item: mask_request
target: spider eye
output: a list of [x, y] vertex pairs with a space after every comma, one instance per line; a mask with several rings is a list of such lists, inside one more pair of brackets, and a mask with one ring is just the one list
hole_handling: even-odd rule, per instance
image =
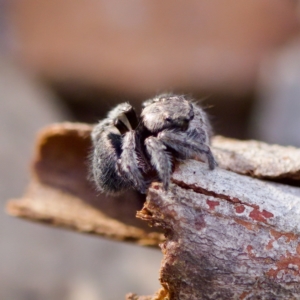
[[170, 117], [168, 117], [164, 119], [168, 122], [171, 122], [172, 121]]

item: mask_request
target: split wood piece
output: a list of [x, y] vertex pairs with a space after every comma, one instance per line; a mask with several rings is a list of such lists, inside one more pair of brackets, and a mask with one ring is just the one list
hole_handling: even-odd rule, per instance
[[82, 232], [100, 235], [112, 239], [123, 241], [128, 241], [147, 246], [157, 246], [163, 239], [163, 235], [156, 231], [151, 230], [148, 225], [135, 217], [136, 211], [141, 209], [146, 197], [132, 191], [117, 197], [110, 197], [97, 194], [92, 183], [88, 181], [88, 156], [91, 149], [90, 133], [92, 127], [85, 124], [64, 123], [50, 126], [41, 131], [38, 137], [32, 168], [31, 183], [22, 199], [10, 201], [7, 206], [7, 211], [11, 215], [49, 224], [64, 227]]
[[138, 217], [163, 230], [167, 239], [161, 246], [164, 255], [160, 275], [161, 284], [169, 295], [168, 299], [176, 300], [223, 299], [300, 299], [300, 188], [293, 187], [281, 184], [268, 182], [233, 173], [219, 168], [213, 171], [208, 170], [207, 165], [200, 162], [188, 161], [177, 166], [172, 178], [172, 183], [168, 192], [164, 192], [159, 183], [153, 183], [149, 190], [143, 210], [138, 213]]
[[[21, 199], [10, 201], [7, 206], [8, 213], [12, 215], [57, 226], [61, 226], [84, 232], [96, 234], [118, 240], [124, 240], [148, 246], [156, 246], [163, 241], [163, 235], [155, 229], [151, 229], [143, 222], [135, 218], [135, 212], [142, 207], [145, 197], [131, 191], [115, 198], [97, 194], [91, 183], [87, 180], [88, 174], [88, 156], [91, 148], [90, 133], [92, 129], [92, 125], [76, 123], [62, 123], [51, 125], [42, 130], [38, 136], [32, 167], [31, 181], [25, 194]], [[269, 145], [251, 141], [245, 142], [219, 137], [213, 139], [213, 151], [218, 161], [220, 167], [236, 172], [263, 178], [282, 179], [298, 179], [300, 172], [300, 149]]]
[[295, 185], [300, 185], [300, 149], [291, 146], [287, 147], [276, 145], [270, 145], [263, 142], [255, 141], [256, 140], [243, 141], [217, 136], [213, 138], [213, 151], [216, 158], [219, 163], [219, 167], [238, 173], [248, 175], [253, 177], [280, 181], [286, 183], [291, 183]]

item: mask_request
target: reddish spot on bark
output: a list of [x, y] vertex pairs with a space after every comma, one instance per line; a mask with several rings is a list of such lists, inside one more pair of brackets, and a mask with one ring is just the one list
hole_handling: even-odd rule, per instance
[[271, 228], [270, 233], [276, 240], [280, 238], [280, 237], [284, 234], [273, 229], [272, 230]]
[[274, 240], [270, 240], [267, 245], [266, 248], [266, 250], [271, 250], [273, 248], [273, 244]]
[[[297, 276], [298, 277], [299, 276], [300, 264], [300, 257], [298, 256], [294, 256], [288, 251], [286, 251], [286, 255], [282, 255], [275, 265], [277, 269], [272, 268], [265, 274], [275, 279], [280, 271], [284, 271], [285, 274], [288, 273], [291, 275]], [[291, 265], [295, 266], [295, 270], [288, 266]]]
[[219, 201], [208, 200], [208, 198], [206, 202], [208, 205], [210, 210], [214, 210], [216, 206], [219, 206], [220, 205]]
[[266, 271], [266, 275], [272, 278], [275, 278], [277, 276], [278, 270], [276, 269], [277, 270], [273, 269], [270, 269], [267, 273]]
[[297, 254], [300, 255], [300, 244], [298, 244], [296, 250]]
[[297, 236], [293, 233], [286, 233], [283, 235], [287, 238], [287, 242], [294, 241], [292, 240], [297, 240]]
[[238, 198], [234, 197], [229, 199], [231, 200], [231, 201], [235, 203], [240, 203], [240, 200]]
[[270, 233], [277, 241], [280, 237], [284, 236], [286, 238], [286, 242], [289, 243], [290, 241], [297, 240], [298, 236], [293, 233], [284, 233], [277, 231], [273, 229], [272, 230], [271, 228]]
[[245, 209], [244, 205], [236, 205], [235, 208], [236, 213], [240, 213], [239, 214], [244, 212], [245, 210]]
[[239, 297], [240, 300], [242, 300], [246, 298], [246, 296], [247, 296], [251, 293], [249, 292], [244, 291]]
[[265, 218], [270, 218], [275, 216], [272, 214], [272, 213], [265, 210], [264, 211], [263, 209], [262, 214]]
[[253, 224], [250, 222], [235, 218], [235, 221], [236, 223], [245, 227], [249, 230], [254, 230], [258, 227], [254, 224]]
[[249, 217], [250, 217], [254, 220], [265, 223], [267, 218], [270, 218], [274, 216], [273, 214], [265, 210], [261, 211], [259, 211], [259, 207], [254, 207], [254, 209], [250, 212]]
[[250, 245], [249, 244], [246, 248], [246, 249], [248, 253], [249, 257], [254, 258], [255, 258], [255, 254], [251, 251], [253, 251], [253, 247]]
[[250, 213], [249, 215], [252, 219], [257, 221], [264, 222], [265, 220], [265, 219], [262, 215], [260, 211], [256, 208], [254, 208]]

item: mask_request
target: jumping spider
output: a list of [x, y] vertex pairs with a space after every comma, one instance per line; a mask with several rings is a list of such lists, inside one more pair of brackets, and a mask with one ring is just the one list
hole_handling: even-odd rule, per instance
[[92, 177], [99, 191], [111, 194], [115, 194], [132, 187], [145, 194], [151, 181], [158, 178], [163, 184], [164, 189], [168, 190], [172, 168], [172, 158], [175, 157], [178, 161], [196, 157], [207, 161], [210, 169], [213, 170], [217, 165], [209, 146], [211, 128], [205, 113], [199, 106], [190, 101], [184, 96], [169, 94], [164, 94], [146, 101], [142, 105], [142, 110], [140, 118], [138, 118], [133, 107], [127, 103], [119, 104], [109, 112], [107, 118], [99, 122], [94, 128], [91, 135], [93, 144], [92, 163]]

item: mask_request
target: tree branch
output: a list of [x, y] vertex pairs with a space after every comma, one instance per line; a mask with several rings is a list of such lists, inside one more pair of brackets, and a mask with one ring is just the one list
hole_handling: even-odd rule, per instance
[[190, 161], [178, 166], [173, 175], [170, 189], [167, 193], [163, 191], [160, 184], [154, 183], [149, 190], [147, 200], [143, 209], [138, 215], [142, 219], [164, 230], [167, 239], [161, 246], [164, 256], [161, 272], [161, 282], [168, 292], [171, 299], [300, 299], [300, 222], [300, 189], [280, 184], [266, 182], [219, 169], [212, 172], [201, 162]]
[[[140, 218], [156, 228], [149, 228], [146, 223], [135, 218], [136, 211], [142, 208], [145, 198], [132, 191], [115, 198], [98, 195], [87, 179], [87, 158], [91, 146], [89, 137], [92, 126], [81, 124], [62, 123], [48, 127], [40, 133], [32, 166], [32, 178], [27, 191], [22, 199], [8, 202], [7, 211], [12, 215], [116, 239], [129, 241], [148, 246], [157, 246], [161, 241], [164, 254], [161, 272], [162, 291], [150, 299], [233, 299], [300, 299], [300, 239], [299, 235], [300, 203], [300, 189], [286, 184], [300, 185], [300, 150], [290, 147], [273, 146], [254, 141], [245, 142], [217, 137], [213, 140], [213, 151], [220, 167], [211, 172], [204, 163], [190, 160], [175, 166], [171, 186], [169, 192], [164, 192], [159, 183], [153, 183], [149, 190], [144, 207], [138, 214]], [[128, 295], [127, 299], [144, 299], [133, 294]], [[284, 183], [265, 182], [261, 178]], [[259, 179], [252, 178], [240, 174], [250, 175]]]

